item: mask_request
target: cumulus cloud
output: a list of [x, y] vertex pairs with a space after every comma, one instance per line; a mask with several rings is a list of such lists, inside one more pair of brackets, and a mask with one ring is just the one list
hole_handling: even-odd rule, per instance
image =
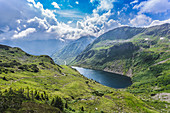
[[106, 11], [108, 11], [112, 9], [113, 7], [113, 2], [115, 2], [115, 0], [90, 0], [91, 4], [92, 3], [96, 1], [100, 2], [99, 3], [98, 7], [96, 8], [98, 9], [94, 9], [93, 12]]
[[92, 3], [96, 0], [90, 0], [91, 4]]
[[54, 33], [58, 34], [58, 36], [63, 38], [70, 39], [76, 39], [82, 37], [80, 36], [91, 35], [96, 36], [96, 37], [107, 31], [116, 27], [120, 26], [121, 25], [117, 22], [113, 20], [109, 20], [109, 18], [112, 14], [111, 11], [108, 11], [108, 12], [101, 15], [97, 14], [99, 13], [94, 13], [91, 17], [87, 16], [87, 17], [83, 19], [85, 20], [79, 21], [77, 22], [77, 26], [74, 28], [64, 23], [61, 23], [61, 22], [56, 25], [51, 26], [47, 31], [49, 33]]
[[58, 22], [55, 16], [54, 11], [55, 10], [44, 9], [43, 5], [39, 2], [37, 3], [33, 0], [27, 0], [29, 3], [33, 5], [33, 6], [41, 11], [42, 15], [44, 15], [44, 16], [54, 20], [56, 22]]
[[139, 4], [134, 6], [133, 9], [140, 9], [139, 13], [160, 13], [165, 12], [169, 10], [170, 10], [170, 2], [167, 0], [147, 0], [149, 1], [144, 1]]
[[[92, 35], [97, 37], [105, 32], [114, 28], [120, 26], [119, 22], [109, 18], [112, 14], [110, 10], [108, 9], [114, 8], [112, 4], [113, 0], [101, 0], [101, 2], [92, 15], [88, 15], [88, 16], [83, 15], [79, 12], [72, 10], [71, 11], [65, 10], [56, 10], [44, 9], [44, 5], [39, 2], [35, 2], [34, 0], [29, 0], [25, 1], [21, 0], [9, 0], [12, 2], [5, 2], [9, 4], [5, 7], [8, 8], [3, 12], [9, 13], [10, 16], [7, 15], [8, 19], [0, 17], [3, 21], [7, 21], [6, 22], [2, 28], [0, 25], [0, 29], [5, 29], [6, 26], [8, 26], [8, 30], [6, 30], [6, 33], [1, 34], [0, 37], [2, 39], [16, 39], [33, 40], [37, 40], [37, 39], [41, 40], [52, 39], [56, 38], [64, 40], [67, 39], [76, 39], [86, 35]], [[61, 16], [66, 17], [75, 17], [79, 18], [79, 22], [78, 20], [76, 25], [74, 27], [70, 26], [73, 24], [71, 20], [66, 23], [57, 21], [56, 14], [58, 14]], [[104, 13], [100, 13], [97, 11], [104, 11], [102, 10], [107, 11]], [[0, 13], [2, 8], [3, 9], [5, 8], [4, 7], [0, 7]], [[0, 0], [0, 6], [4, 6], [5, 5], [2, 5]], [[103, 6], [102, 4], [103, 3], [107, 6]], [[14, 19], [11, 22], [10, 18]], [[6, 10], [9, 8], [11, 10]], [[15, 13], [15, 15], [11, 14]], [[30, 37], [31, 35], [31, 38], [27, 38]]]
[[135, 1], [130, 2], [130, 4], [135, 4], [139, 2], [138, 0], [133, 0]]
[[66, 23], [70, 24], [74, 21], [69, 21]]
[[139, 15], [138, 15], [134, 18], [131, 20], [130, 19], [130, 24], [133, 26], [146, 26], [150, 24], [152, 20], [151, 18], [146, 16], [147, 15], [141, 14]]
[[25, 37], [30, 34], [36, 32], [36, 29], [34, 28], [29, 28], [25, 30], [20, 32], [21, 33], [15, 34], [12, 38], [12, 39], [16, 39], [20, 38]]
[[33, 18], [28, 20], [27, 19], [27, 23], [30, 23], [37, 26], [36, 24], [38, 24], [38, 28], [48, 29], [50, 25], [49, 24], [45, 18], [43, 19], [36, 17]]
[[77, 4], [79, 4], [79, 1], [74, 2]]
[[170, 19], [166, 19], [168, 20], [159, 21], [161, 20], [156, 20], [152, 21], [152, 22], [148, 27], [154, 26], [157, 25], [161, 25], [166, 23], [170, 23]]
[[103, 27], [104, 31], [105, 32], [106, 32], [120, 26], [122, 25], [118, 22], [112, 19], [109, 20], [109, 21], [105, 23]]
[[59, 5], [55, 2], [54, 2], [52, 3], [51, 3], [54, 7], [55, 8], [60, 9]]

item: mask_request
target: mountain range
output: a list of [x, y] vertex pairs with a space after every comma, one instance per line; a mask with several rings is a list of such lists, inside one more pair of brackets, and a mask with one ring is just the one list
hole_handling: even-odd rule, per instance
[[[88, 46], [87, 47], [81, 54], [79, 54], [73, 62], [73, 64], [84, 66], [90, 66], [93, 68], [104, 70], [112, 70], [117, 73], [122, 74], [128, 75], [128, 71], [132, 65], [128, 65], [125, 63], [129, 63], [132, 64], [132, 58], [134, 58], [136, 54], [142, 54], [142, 52], [150, 52], [148, 51], [155, 53], [163, 51], [167, 48], [167, 50], [162, 56], [167, 53], [168, 53], [169, 46], [170, 32], [169, 27], [170, 29], [170, 24], [163, 24], [163, 25], [151, 27], [149, 28], [141, 28], [127, 27], [123, 27], [117, 28], [106, 33], [97, 38], [93, 43]], [[120, 60], [128, 60], [124, 62], [119, 61]], [[154, 47], [155, 51], [152, 50]]]
[[[25, 52], [21, 49], [17, 47], [12, 47], [4, 45], [0, 45], [0, 100], [2, 100], [0, 104], [0, 111], [7, 112], [58, 112], [100, 112], [130, 112], [134, 113], [138, 112], [145, 113], [150, 113], [167, 112], [170, 106], [169, 102], [170, 66], [170, 24], [162, 24], [164, 25], [155, 26], [147, 28], [123, 27], [116, 28], [96, 38], [92, 36], [85, 36], [72, 42], [68, 42], [66, 46], [61, 42], [53, 47], [58, 46], [56, 53], [52, 55], [53, 59], [46, 55], [36, 56]], [[70, 66], [56, 64], [55, 62], [63, 63], [65, 58], [70, 65], [106, 71], [116, 73], [131, 77], [133, 84], [125, 89], [116, 89], [104, 86], [93, 80], [86, 78]], [[45, 42], [38, 45], [39, 43], [35, 42], [39, 48], [33, 52], [39, 51], [41, 47], [45, 48]], [[56, 44], [54, 40], [50, 40], [46, 45], [50, 46], [55, 43]], [[23, 43], [25, 48], [27, 48], [26, 43]], [[32, 44], [27, 43], [30, 48]], [[57, 51], [63, 47], [63, 49], [58, 52]], [[52, 49], [52, 46], [49, 55]]]
[[22, 48], [25, 51], [30, 54], [35, 55], [49, 55], [49, 56], [55, 52], [55, 51], [59, 51], [60, 49], [64, 47], [64, 45], [65, 45], [71, 41], [68, 40], [64, 41], [64, 42], [58, 39], [50, 39], [48, 40], [26, 40], [28, 41], [24, 40], [4, 40], [0, 41], [1, 44], [9, 45], [9, 46]]
[[124, 91], [119, 91], [109, 87], [104, 86], [98, 83], [93, 80], [88, 79], [75, 70], [70, 67], [66, 66], [60, 66], [54, 63], [54, 62], [49, 56], [45, 55], [37, 56], [31, 55], [25, 52], [19, 48], [14, 47], [14, 48], [4, 45], [0, 45], [0, 92], [0, 112], [18, 112], [25, 113], [29, 112], [48, 113], [52, 113], [89, 112], [133, 112], [142, 112], [144, 113], [149, 112], [153, 112], [157, 113], [157, 110], [133, 95], [128, 92]]
[[58, 50], [53, 54], [51, 56], [57, 64], [68, 64], [73, 60], [74, 60], [76, 56], [80, 54], [87, 46], [88, 45], [94, 41], [96, 37], [92, 36], [84, 36], [80, 38], [70, 43], [69, 43], [60, 50], [58, 52]]
[[[170, 80], [170, 41], [170, 24], [164, 24], [162, 25], [145, 28], [122, 27], [112, 30], [104, 34], [99, 37], [91, 44], [87, 46], [87, 48], [72, 61], [72, 65], [88, 68], [107, 71], [109, 72], [116, 73], [131, 77], [133, 84], [126, 90], [134, 94], [139, 95], [143, 98], [154, 98], [151, 96], [158, 95], [163, 95], [158, 98], [169, 102], [168, 96]], [[163, 99], [164, 95], [167, 99]]]

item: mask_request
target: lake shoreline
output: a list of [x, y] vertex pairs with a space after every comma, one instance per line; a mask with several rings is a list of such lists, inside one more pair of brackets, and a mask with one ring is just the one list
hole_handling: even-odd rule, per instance
[[70, 67], [77, 67], [89, 69], [100, 71], [109, 72], [110, 73], [117, 74], [129, 77], [130, 78], [132, 78], [133, 75], [131, 74], [123, 74], [123, 72], [119, 72], [111, 70], [105, 69], [107, 68], [103, 69], [99, 69], [91, 67], [83, 66], [77, 65], [73, 65]]
[[132, 85], [132, 81], [130, 77], [115, 73], [113, 73], [101, 70], [96, 70], [82, 67], [72, 66], [70, 66], [74, 69], [75, 69], [81, 74], [85, 77], [89, 79], [91, 79], [98, 82], [103, 85], [114, 88], [119, 89], [123, 89], [128, 87]]

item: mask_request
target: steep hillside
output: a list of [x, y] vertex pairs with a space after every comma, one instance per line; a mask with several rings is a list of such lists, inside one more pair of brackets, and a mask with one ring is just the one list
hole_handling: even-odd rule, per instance
[[[169, 31], [170, 24], [163, 24], [165, 25], [151, 27], [149, 28], [139, 28], [123, 27], [117, 28], [102, 35], [98, 38], [91, 44], [80, 54], [77, 57], [72, 63], [73, 64], [85, 66], [90, 66], [93, 68], [97, 69], [106, 70], [113, 69], [114, 72], [118, 71], [117, 73], [125, 74], [129, 75], [127, 73], [130, 68], [132, 64], [132, 60], [137, 54], [141, 54], [144, 52], [151, 51], [155, 53], [160, 52], [165, 52], [160, 55], [165, 57], [165, 58], [161, 60], [165, 60], [168, 56], [167, 57], [169, 47], [170, 29]], [[156, 62], [152, 61], [152, 65]], [[120, 32], [122, 32], [123, 36], [119, 33]], [[115, 33], [118, 32], [117, 34]], [[154, 49], [156, 50], [151, 50]]]
[[[129, 89], [131, 88], [130, 92], [137, 94], [139, 93], [145, 94], [149, 96], [153, 94], [155, 95], [163, 92], [167, 92], [167, 94], [163, 96], [169, 97], [170, 71], [170, 24], [164, 24], [162, 25], [143, 29], [137, 28], [129, 28], [128, 32], [126, 32], [126, 27], [121, 27], [104, 34], [97, 39], [90, 45], [79, 55], [76, 58], [72, 63], [73, 65], [102, 70], [125, 75], [132, 77], [133, 83], [134, 83]], [[124, 38], [123, 39], [119, 32], [121, 30], [122, 34], [126, 34], [128, 38]], [[137, 30], [141, 31], [133, 35], [128, 35]], [[118, 34], [114, 33], [114, 31], [118, 31]], [[169, 99], [165, 99], [163, 100], [169, 101]], [[118, 37], [120, 36], [120, 40]]]
[[[70, 67], [66, 66], [60, 66], [54, 63], [54, 61], [48, 56], [36, 56], [30, 55], [18, 48], [12, 48], [8, 46], [0, 45], [0, 107], [0, 112], [26, 112], [59, 113], [64, 112], [68, 113], [73, 112], [111, 112], [109, 113], [118, 112], [129, 112], [134, 113], [139, 112], [143, 113], [156, 112], [160, 112], [161, 109], [154, 108], [148, 105], [142, 101], [137, 97], [127, 92], [123, 91], [116, 90], [102, 85], [92, 80], [87, 79], [81, 75], [75, 70]], [[161, 106], [165, 111], [169, 108], [164, 108], [167, 106]]]
[[63, 49], [59, 51], [55, 51], [57, 52], [53, 54], [52, 57], [57, 64], [69, 64], [74, 58], [75, 60], [75, 57], [83, 51], [87, 46], [88, 45], [94, 41], [95, 37], [93, 36], [84, 36], [76, 40], [71, 43], [70, 43], [63, 48]]

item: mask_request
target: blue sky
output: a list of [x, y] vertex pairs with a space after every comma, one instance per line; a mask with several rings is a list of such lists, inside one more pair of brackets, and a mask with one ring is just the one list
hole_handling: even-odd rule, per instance
[[0, 36], [0, 41], [5, 40], [42, 40], [55, 39], [53, 38], [59, 39], [63, 41], [66, 39], [76, 39], [86, 35], [92, 35], [97, 37], [106, 32], [117, 27], [125, 26], [125, 25], [137, 27], [147, 27], [155, 25], [159, 25], [165, 23], [170, 23], [170, 0], [0, 0], [0, 30], [4, 32]]

